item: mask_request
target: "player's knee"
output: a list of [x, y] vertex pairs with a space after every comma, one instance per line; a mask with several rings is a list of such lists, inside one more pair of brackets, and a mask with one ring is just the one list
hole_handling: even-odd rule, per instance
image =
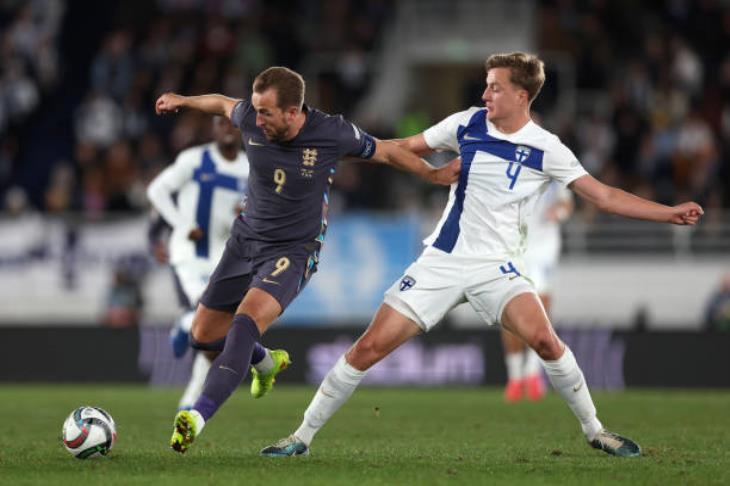
[[212, 332], [212, 330], [207, 326], [201, 324], [196, 320], [194, 320], [193, 325], [191, 329], [191, 336], [193, 342], [202, 343], [207, 343], [215, 341], [221, 337]]
[[548, 328], [537, 330], [531, 338], [529, 343], [531, 348], [544, 360], [554, 360], [559, 359], [562, 351], [559, 340], [555, 334]]
[[348, 353], [347, 358], [348, 363], [355, 368], [361, 371], [365, 371], [382, 359], [386, 354], [382, 346], [379, 345], [376, 340], [366, 336], [359, 340]]

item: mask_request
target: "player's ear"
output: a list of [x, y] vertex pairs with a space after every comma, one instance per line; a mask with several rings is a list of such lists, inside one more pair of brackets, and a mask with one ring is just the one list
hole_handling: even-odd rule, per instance
[[521, 89], [520, 91], [520, 95], [522, 99], [523, 99], [525, 104], [529, 105], [529, 94], [527, 90], [525, 89]]
[[283, 109], [286, 119], [291, 120], [296, 116], [297, 112], [297, 108], [294, 106], [289, 106]]

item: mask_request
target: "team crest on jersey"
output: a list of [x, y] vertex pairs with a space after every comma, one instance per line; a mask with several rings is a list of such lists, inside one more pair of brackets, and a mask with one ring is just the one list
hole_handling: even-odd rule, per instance
[[522, 163], [526, 161], [529, 157], [531, 153], [531, 148], [522, 145], [518, 145], [515, 150], [515, 161]]
[[311, 167], [314, 166], [317, 160], [318, 153], [317, 149], [305, 148], [302, 153], [303, 166]]
[[400, 291], [405, 291], [411, 288], [416, 284], [416, 280], [412, 277], [407, 275], [401, 280], [399, 287]]

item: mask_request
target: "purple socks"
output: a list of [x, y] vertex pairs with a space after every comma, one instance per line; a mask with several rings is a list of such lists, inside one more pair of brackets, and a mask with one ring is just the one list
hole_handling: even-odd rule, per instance
[[234, 317], [232, 325], [227, 335], [224, 348], [220, 355], [214, 360], [208, 373], [202, 393], [193, 408], [199, 412], [203, 417], [207, 421], [233, 392], [247, 375], [249, 366], [252, 361], [252, 356], [255, 346], [259, 346], [261, 354], [265, 352], [258, 342], [260, 334], [256, 325], [252, 318], [244, 314], [239, 314]]
[[266, 355], [266, 348], [257, 342], [255, 342], [250, 364], [255, 365], [262, 361]]

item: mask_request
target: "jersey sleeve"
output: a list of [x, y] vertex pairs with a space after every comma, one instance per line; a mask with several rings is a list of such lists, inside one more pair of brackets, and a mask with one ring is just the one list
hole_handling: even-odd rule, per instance
[[557, 138], [545, 155], [544, 166], [544, 172], [553, 179], [557, 180], [565, 187], [578, 178], [588, 173], [571, 150], [562, 143]]
[[470, 109], [453, 114], [423, 132], [424, 139], [429, 147], [437, 151], [448, 151], [459, 152], [459, 145], [457, 137], [458, 126], [467, 124], [475, 109]]
[[233, 126], [240, 129], [240, 128], [243, 123], [244, 118], [247, 111], [250, 106], [250, 102], [247, 100], [240, 100], [233, 108], [230, 115], [230, 119]]
[[190, 149], [180, 153], [174, 163], [162, 171], [150, 184], [147, 190], [147, 196], [153, 206], [162, 216], [166, 222], [175, 228], [183, 226], [194, 228], [196, 223], [181, 213], [171, 197], [180, 190], [184, 184], [192, 179], [196, 160], [200, 158], [199, 150]]
[[376, 146], [376, 139], [339, 115], [336, 123], [337, 137], [342, 155], [355, 157], [363, 159], [370, 159], [375, 152]]

